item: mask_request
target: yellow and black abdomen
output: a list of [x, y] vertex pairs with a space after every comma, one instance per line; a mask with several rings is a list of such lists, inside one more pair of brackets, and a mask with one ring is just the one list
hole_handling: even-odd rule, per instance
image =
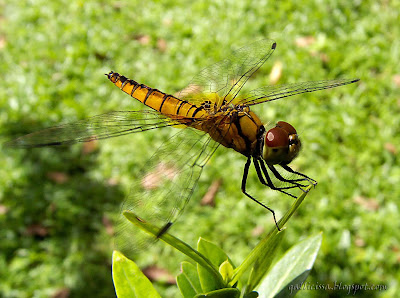
[[186, 117], [201, 118], [208, 114], [202, 107], [199, 107], [188, 102], [177, 98], [173, 96], [139, 83], [126, 77], [112, 71], [107, 75], [109, 80], [124, 92], [143, 103], [145, 105], [165, 115], [177, 115]]

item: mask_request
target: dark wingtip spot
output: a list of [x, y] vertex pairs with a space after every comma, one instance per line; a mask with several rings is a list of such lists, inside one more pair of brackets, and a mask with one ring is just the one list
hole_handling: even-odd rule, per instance
[[172, 222], [168, 222], [158, 233], [156, 237], [157, 238], [159, 238], [167, 232], [172, 225]]
[[141, 222], [146, 223], [146, 221], [141, 218], [137, 216], [136, 215], [136, 219]]
[[276, 47], [276, 43], [275, 41], [272, 45], [271, 49], [275, 49]]
[[360, 79], [358, 78], [356, 79], [354, 79], [350, 82], [353, 83], [360, 81]]

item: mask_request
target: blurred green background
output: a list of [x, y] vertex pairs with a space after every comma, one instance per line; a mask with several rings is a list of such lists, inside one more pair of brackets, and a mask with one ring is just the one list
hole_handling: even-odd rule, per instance
[[[115, 70], [139, 82], [172, 94], [182, 89], [196, 73], [206, 66], [223, 58], [234, 50], [259, 39], [270, 38], [277, 42], [277, 49], [265, 66], [247, 84], [248, 90], [273, 83], [292, 83], [301, 81], [358, 77], [362, 81], [352, 85], [277, 101], [252, 109], [266, 122], [289, 121], [301, 135], [304, 150], [292, 166], [319, 181], [288, 226], [282, 252], [303, 238], [322, 231], [324, 239], [317, 261], [308, 281], [310, 285], [338, 284], [387, 285], [387, 291], [356, 292], [358, 296], [394, 297], [399, 290], [400, 270], [399, 220], [400, 172], [398, 161], [400, 122], [400, 50], [399, 1], [180, 1], [0, 1], [0, 142], [43, 128], [114, 110], [139, 110], [142, 106], [115, 88], [103, 74]], [[121, 202], [147, 160], [170, 133], [169, 129], [117, 138], [90, 145], [26, 150], [0, 149], [0, 297], [114, 297], [111, 274], [112, 230]], [[207, 166], [188, 209], [172, 232], [194, 246], [199, 235], [220, 245], [238, 265], [273, 223], [271, 215], [246, 198], [239, 189], [245, 158], [230, 150], [220, 148]], [[176, 276], [183, 257], [159, 243], [135, 259], [140, 265], [163, 275], [154, 277], [162, 297], [177, 297], [176, 285], [170, 285], [161, 268]], [[248, 188], [254, 196], [265, 198], [280, 218], [292, 202], [290, 198], [262, 187], [253, 171], [249, 177]], [[211, 184], [218, 179], [223, 179], [215, 198], [215, 207], [200, 206], [199, 202]], [[346, 295], [347, 291], [300, 290], [299, 297], [338, 297]]]

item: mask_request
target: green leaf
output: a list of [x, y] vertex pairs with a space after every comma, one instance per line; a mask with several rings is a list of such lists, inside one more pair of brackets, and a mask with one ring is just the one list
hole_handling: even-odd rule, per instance
[[294, 202], [291, 207], [285, 214], [278, 222], [278, 226], [281, 228], [283, 228], [283, 227], [302, 203], [306, 196], [313, 187], [314, 186], [310, 185], [305, 190]]
[[239, 290], [236, 288], [223, 288], [225, 289], [221, 289], [209, 292], [210, 293], [196, 295], [195, 298], [201, 298], [205, 297], [210, 298], [235, 298], [240, 297], [240, 290]]
[[271, 237], [264, 247], [266, 249], [260, 249], [258, 252], [259, 255], [254, 263], [246, 288], [246, 293], [247, 293], [255, 289], [268, 271], [268, 270], [274, 259], [276, 255], [277, 249], [281, 242], [285, 234], [285, 230], [280, 231], [282, 232], [276, 234]]
[[213, 243], [200, 237], [197, 246], [198, 251], [204, 255], [206, 255], [209, 260], [210, 260], [212, 264], [218, 268], [222, 263], [228, 259], [231, 263], [232, 265], [232, 263], [227, 254], [219, 247]]
[[[206, 240], [201, 237], [198, 242], [198, 251], [209, 259], [212, 264], [218, 268], [223, 262], [229, 259], [226, 253], [220, 248], [213, 243]], [[210, 275], [203, 266], [198, 266], [198, 272], [203, 292], [207, 292], [219, 289], [225, 287], [225, 283], [221, 284], [219, 280], [217, 280]]]
[[306, 279], [314, 263], [322, 241], [322, 235], [318, 233], [318, 235], [310, 237], [293, 246], [274, 266], [262, 282], [259, 288], [260, 297], [293, 297], [299, 289], [301, 285]]
[[150, 281], [148, 279], [141, 271], [137, 265], [132, 261], [126, 258], [124, 255], [117, 251], [113, 251], [113, 258], [112, 273], [114, 285], [117, 297], [121, 298], [130, 297], [139, 297], [137, 298], [146, 297], [161, 297], [154, 288]]
[[182, 262], [181, 265], [181, 271], [182, 271], [177, 277], [177, 284], [184, 298], [191, 298], [195, 296], [197, 294], [202, 293], [202, 291], [201, 286], [196, 267], [192, 264], [188, 262]]
[[[200, 265], [201, 265], [202, 269], [206, 270], [209, 277], [213, 279], [215, 283], [221, 288], [225, 285], [221, 275], [218, 271], [218, 266], [215, 265], [207, 258], [201, 253], [190, 246], [181, 240], [175, 237], [168, 233], [163, 233], [159, 238], [164, 242], [168, 244], [181, 252], [187, 256]], [[142, 220], [139, 220], [138, 216], [132, 212], [128, 211], [124, 211], [123, 214], [129, 221], [144, 231], [156, 237], [159, 235], [160, 228]]]
[[219, 271], [223, 278], [226, 283], [228, 283], [232, 277], [233, 275], [233, 267], [229, 261], [227, 260], [220, 265], [219, 270]]

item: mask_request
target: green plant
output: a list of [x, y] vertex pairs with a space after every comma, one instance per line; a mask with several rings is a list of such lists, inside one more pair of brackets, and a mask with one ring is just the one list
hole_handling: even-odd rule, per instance
[[[313, 265], [321, 243], [322, 235], [318, 234], [308, 238], [298, 243], [286, 252], [274, 266], [270, 269], [278, 247], [285, 233], [285, 229], [279, 231], [274, 227], [257, 245], [237, 268], [227, 254], [216, 245], [200, 237], [196, 250], [184, 242], [168, 233], [163, 234], [160, 239], [189, 257], [198, 266], [186, 261], [181, 263], [181, 272], [177, 277], [177, 283], [183, 297], [270, 297], [274, 296], [293, 297], [307, 277]], [[135, 263], [127, 258], [118, 251], [114, 251], [113, 258], [113, 278], [116, 291], [118, 297], [161, 297]], [[139, 220], [134, 213], [125, 211], [124, 215], [133, 224], [146, 232], [156, 236], [159, 229], [152, 224]], [[297, 198], [290, 209], [278, 223], [282, 228], [303, 201], [307, 193], [306, 192]]]

